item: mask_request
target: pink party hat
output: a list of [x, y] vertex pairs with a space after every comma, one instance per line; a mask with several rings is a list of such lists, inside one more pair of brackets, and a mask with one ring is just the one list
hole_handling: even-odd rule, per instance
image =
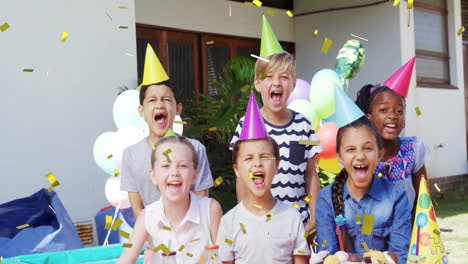
[[408, 92], [410, 82], [416, 58], [416, 56], [415, 56], [410, 59], [410, 60], [391, 76], [388, 80], [384, 82], [384, 85], [390, 88], [399, 94], [404, 97], [406, 97]]
[[264, 138], [268, 137], [264, 123], [257, 104], [255, 96], [253, 91], [251, 91], [250, 96], [245, 115], [245, 117], [242, 129], [240, 136], [240, 140], [246, 140]]

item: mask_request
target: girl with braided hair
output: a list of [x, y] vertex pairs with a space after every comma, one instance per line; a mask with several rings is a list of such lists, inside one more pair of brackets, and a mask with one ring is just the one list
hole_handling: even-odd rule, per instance
[[321, 190], [318, 197], [316, 210], [318, 250], [326, 250], [333, 254], [339, 250], [362, 255], [367, 248], [380, 251], [391, 251], [397, 254], [401, 263], [406, 263], [411, 231], [411, 210], [404, 190], [374, 175], [374, 170], [382, 154], [382, 146], [379, 135], [375, 127], [365, 116], [337, 130], [337, 160], [345, 167], [336, 177], [334, 182]]

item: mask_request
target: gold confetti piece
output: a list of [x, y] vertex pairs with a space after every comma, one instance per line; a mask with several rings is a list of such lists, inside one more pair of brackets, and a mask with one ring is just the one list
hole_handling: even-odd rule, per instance
[[120, 29], [128, 29], [128, 26], [119, 26]]
[[217, 255], [218, 254], [214, 254], [211, 256], [212, 259], [216, 259]]
[[419, 107], [415, 107], [415, 109], [417, 116], [420, 116], [421, 115], [421, 111]]
[[383, 174], [382, 173], [378, 173], [377, 177], [380, 178], [381, 178]]
[[369, 252], [369, 250], [368, 246], [366, 242], [362, 242], [361, 245], [361, 247], [366, 251], [364, 252]]
[[0, 31], [4, 32], [6, 30], [11, 26], [9, 24], [5, 22], [4, 24], [0, 26]]
[[251, 2], [246, 1], [243, 3], [247, 6], [253, 6], [253, 3]]
[[361, 233], [367, 235], [372, 235], [372, 231], [374, 226], [374, 215], [370, 214], [364, 214], [362, 227]]
[[361, 225], [360, 215], [358, 214], [355, 215], [356, 220], [356, 224], [359, 225]]
[[301, 254], [305, 255], [305, 251], [301, 250], [296, 251]]
[[399, 4], [400, 0], [394, 0], [393, 6], [395, 7]]
[[192, 243], [200, 240], [200, 238], [197, 238], [190, 241]]
[[256, 208], [260, 209], [264, 208], [261, 206], [256, 204], [252, 204], [252, 206], [256, 207]]
[[187, 124], [187, 122], [185, 121], [174, 121], [175, 124]]
[[275, 11], [270, 9], [266, 10], [266, 13], [271, 16], [274, 16], [275, 15]]
[[132, 244], [130, 243], [124, 243], [122, 246], [125, 248], [132, 248]]
[[321, 143], [318, 141], [305, 140], [301, 140], [300, 139], [299, 144], [304, 145], [318, 145]]
[[212, 39], [211, 41], [207, 41], [206, 44], [209, 45], [214, 44], [214, 42]]
[[111, 153], [108, 157], [107, 155], [107, 159], [111, 159], [113, 156]]
[[301, 208], [300, 207], [297, 203], [294, 203], [291, 205], [297, 209]]
[[113, 217], [109, 215], [106, 215], [105, 222], [105, 227], [103, 227], [107, 230], [109, 230], [111, 228], [112, 220]]
[[250, 54], [250, 56], [259, 60], [266, 61], [264, 62], [269, 62], [269, 60], [253, 54]]
[[233, 7], [229, 6], [229, 16], [232, 16], [232, 8]]
[[324, 40], [321, 50], [321, 52], [327, 54], [331, 46], [332, 46], [333, 42], [332, 40], [326, 37]]
[[253, 172], [250, 170], [249, 171], [249, 178], [252, 178], [250, 179], [254, 178]]
[[270, 217], [274, 216], [274, 213], [271, 212], [266, 215], [267, 218], [272, 218]]
[[163, 152], [163, 154], [166, 158], [168, 163], [171, 163], [171, 159], [170, 159], [169, 155], [172, 151], [170, 148], [168, 149], [167, 150]]
[[167, 246], [161, 243], [161, 244], [154, 248], [153, 251], [154, 252], [156, 253], [157, 252], [160, 250], [164, 252], [167, 256], [168, 255], [172, 252], [167, 248]]
[[223, 181], [223, 179], [220, 175], [214, 182], [214, 187], [216, 187], [220, 185]]
[[317, 30], [316, 28], [313, 33], [313, 37], [317, 37], [319, 32], [318, 28]]
[[35, 70], [33, 69], [23, 69], [23, 72], [32, 72]]
[[324, 240], [322, 243], [322, 247], [323, 249], [326, 245], [326, 242], [328, 241]]
[[252, 3], [257, 6], [260, 7], [262, 6], [262, 2], [258, 0], [253, 0]]
[[150, 147], [151, 145], [153, 152], [155, 149], [155, 147], [153, 143], [151, 141], [150, 143]]
[[117, 8], [124, 9], [128, 9], [127, 6], [120, 6]]
[[181, 245], [178, 250], [179, 252], [184, 251], [182, 250], [186, 247], [183, 245]]
[[440, 235], [440, 231], [436, 229], [435, 230], [434, 228], [433, 233], [438, 236]]
[[250, 87], [250, 86], [251, 85], [247, 84], [240, 88], [240, 89], [242, 92], [246, 92]]
[[119, 235], [127, 239], [129, 239], [130, 235], [130, 234], [122, 230], [119, 230]]
[[54, 187], [51, 185], [48, 187], [48, 192], [51, 192], [52, 191]]
[[267, 222], [268, 222], [272, 219], [270, 218], [268, 218], [264, 221]]
[[119, 218], [117, 218], [114, 222], [111, 227], [112, 230], [115, 231], [122, 225], [123, 221]]
[[187, 251], [186, 256], [191, 257], [193, 257], [193, 254], [192, 254], [188, 252]]
[[18, 229], [23, 229], [30, 226], [29, 224], [24, 224], [19, 226], [15, 227]]
[[217, 131], [217, 128], [215, 127], [211, 127], [213, 128], [209, 128], [209, 131]]
[[317, 242], [313, 242], [312, 245], [313, 247], [314, 245], [314, 247], [318, 245], [318, 243]]
[[306, 194], [308, 195], [303, 199], [305, 202], [305, 203], [309, 203], [312, 196], [310, 194]]
[[408, 0], [407, 4], [407, 8], [410, 9], [414, 6], [413, 5], [414, 0]]
[[63, 43], [68, 37], [68, 33], [67, 32], [63, 32], [61, 38], [60, 39]]
[[168, 231], [172, 231], [170, 227], [164, 226], [162, 228]]
[[242, 222], [241, 224], [240, 222], [240, 226], [243, 234], [246, 235], [247, 233], [245, 228]]
[[462, 27], [458, 30], [457, 35], [460, 36], [464, 33], [465, 29], [465, 27], [464, 26], [460, 26]]
[[50, 184], [54, 187], [56, 187], [60, 185], [60, 184], [53, 173], [49, 172], [51, 173], [46, 174], [46, 176]]
[[114, 177], [120, 176], [119, 175], [119, 169], [115, 169], [114, 172]]
[[305, 237], [307, 239], [310, 233], [306, 231], [304, 235], [304, 239]]
[[268, 73], [267, 72], [264, 72], [260, 78], [260, 80], [262, 80], [263, 81], [266, 77], [267, 79]]
[[435, 182], [434, 187], [438, 190], [436, 191], [441, 192], [440, 189], [436, 183]]
[[230, 245], [234, 244], [232, 243], [234, 242], [226, 238], [224, 241], [226, 243]]
[[286, 13], [291, 19], [294, 15], [290, 10], [287, 10]]

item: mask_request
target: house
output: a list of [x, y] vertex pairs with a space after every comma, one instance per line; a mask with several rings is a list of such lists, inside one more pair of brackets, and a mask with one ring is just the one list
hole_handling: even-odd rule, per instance
[[[3, 5], [0, 26], [7, 22], [11, 27], [0, 33], [1, 83], [0, 110], [2, 114], [0, 145], [0, 162], [2, 185], [0, 203], [28, 195], [49, 184], [43, 176], [52, 170], [61, 184], [56, 189], [74, 221], [89, 223], [100, 208], [107, 205], [104, 193], [104, 184], [108, 176], [97, 167], [92, 156], [93, 143], [100, 133], [116, 130], [112, 117], [112, 106], [121, 86], [136, 88], [143, 58], [142, 47], [151, 42], [171, 76], [176, 74], [185, 98], [196, 96], [200, 93], [214, 93], [207, 81], [218, 73], [226, 61], [237, 55], [258, 54], [261, 18], [268, 10], [268, 18], [284, 48], [296, 54], [298, 78], [310, 81], [316, 71], [325, 68], [333, 69], [337, 52], [352, 33], [365, 39], [366, 59], [360, 73], [349, 82], [348, 94], [353, 96], [362, 85], [369, 83], [381, 83], [412, 56], [418, 56], [416, 69], [407, 101], [406, 135], [418, 135], [426, 141], [433, 154], [426, 164], [431, 183], [437, 183], [443, 192], [466, 183], [468, 170], [467, 156], [466, 87], [468, 58], [462, 55], [468, 51], [468, 34], [456, 35], [463, 22], [468, 29], [468, 0], [418, 0], [410, 10], [404, 0], [394, 7], [393, 1], [369, 0], [328, 1], [290, 0], [265, 1], [262, 7], [248, 6], [242, 1], [208, 0], [127, 0], [37, 1], [9, 1]], [[327, 55], [319, 52], [325, 36], [334, 41]], [[68, 39], [61, 41], [62, 32], [69, 33]], [[295, 15], [292, 19], [285, 13], [291, 9]], [[418, 117], [414, 107], [419, 107], [422, 114]], [[317, 37], [312, 36], [315, 29], [319, 32]]]

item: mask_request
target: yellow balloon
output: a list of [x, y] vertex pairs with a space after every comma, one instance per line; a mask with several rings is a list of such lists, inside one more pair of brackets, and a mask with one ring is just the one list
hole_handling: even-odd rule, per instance
[[326, 171], [331, 172], [336, 174], [340, 172], [342, 169], [339, 165], [338, 161], [334, 158], [335, 159], [319, 159], [318, 164], [319, 168], [320, 168]]

